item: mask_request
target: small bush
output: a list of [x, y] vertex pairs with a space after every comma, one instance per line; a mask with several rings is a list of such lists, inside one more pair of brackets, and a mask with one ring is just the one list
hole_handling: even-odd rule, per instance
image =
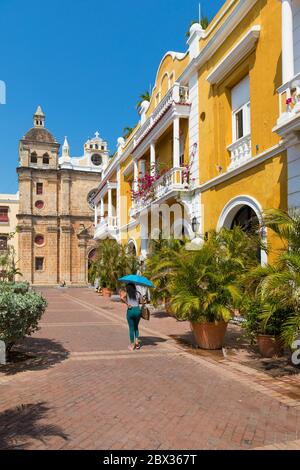
[[24, 294], [29, 291], [29, 283], [27, 282], [6, 282], [8, 283], [4, 283], [0, 284], [0, 290], [4, 288], [12, 290], [15, 294], [16, 293]]
[[24, 283], [15, 284], [11, 283], [3, 283], [0, 287], [0, 340], [5, 341], [8, 352], [16, 342], [24, 337], [33, 333], [38, 329], [38, 323], [48, 304], [41, 294], [29, 290], [28, 286]]

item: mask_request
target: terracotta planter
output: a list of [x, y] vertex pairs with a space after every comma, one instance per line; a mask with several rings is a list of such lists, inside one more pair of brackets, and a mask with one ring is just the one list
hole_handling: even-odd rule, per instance
[[165, 310], [168, 314], [172, 314], [171, 303], [170, 299], [168, 298], [166, 298], [165, 301]]
[[283, 349], [282, 344], [278, 337], [275, 337], [271, 335], [257, 335], [257, 340], [259, 351], [262, 356], [266, 358], [271, 358], [275, 356], [281, 356], [283, 352]]
[[227, 323], [223, 322], [216, 323], [218, 324], [207, 322], [209, 323], [191, 323], [191, 327], [195, 337], [198, 346], [203, 349], [214, 350], [222, 348], [227, 328]]
[[108, 288], [102, 288], [102, 296], [105, 297], [111, 297], [112, 295], [112, 289]]

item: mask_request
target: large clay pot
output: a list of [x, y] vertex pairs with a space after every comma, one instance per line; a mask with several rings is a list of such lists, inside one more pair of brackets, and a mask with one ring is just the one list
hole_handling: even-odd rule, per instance
[[169, 314], [171, 315], [172, 314], [171, 303], [170, 299], [169, 298], [165, 298], [165, 311]]
[[211, 322], [203, 323], [191, 323], [191, 327], [195, 337], [198, 346], [203, 349], [214, 350], [222, 348], [227, 328], [227, 323], [221, 321], [216, 324]]
[[262, 356], [266, 358], [271, 358], [275, 356], [281, 356], [283, 352], [283, 349], [282, 344], [279, 338], [271, 335], [257, 335], [257, 340], [259, 351]]
[[111, 297], [112, 295], [112, 289], [108, 288], [102, 288], [102, 296], [105, 297]]

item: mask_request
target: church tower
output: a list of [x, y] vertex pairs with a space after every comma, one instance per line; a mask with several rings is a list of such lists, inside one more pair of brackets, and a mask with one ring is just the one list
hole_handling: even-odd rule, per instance
[[[42, 284], [46, 283], [57, 284], [58, 280], [57, 262], [58, 258], [58, 192], [59, 180], [57, 171], [59, 150], [60, 146], [54, 137], [45, 127], [45, 115], [39, 105], [33, 117], [33, 126], [20, 141], [19, 152], [19, 167], [17, 171], [19, 176], [20, 205], [19, 214], [19, 245], [20, 261], [19, 267], [24, 279], [32, 283]], [[47, 255], [51, 252], [51, 256]]]
[[88, 281], [88, 264], [94, 251], [95, 243], [93, 239], [94, 231], [94, 214], [91, 198], [99, 184], [103, 170], [108, 162], [108, 152], [107, 143], [99, 137], [98, 131], [84, 146], [84, 156], [71, 158], [69, 142], [65, 136], [60, 156], [60, 145], [52, 134], [45, 126], [45, 116], [42, 109], [39, 105], [33, 117], [33, 126], [20, 141], [19, 150], [19, 166], [17, 170], [19, 178], [20, 206], [18, 217], [19, 235], [19, 267], [24, 279], [35, 285], [56, 285], [64, 282], [68, 285], [86, 285]]

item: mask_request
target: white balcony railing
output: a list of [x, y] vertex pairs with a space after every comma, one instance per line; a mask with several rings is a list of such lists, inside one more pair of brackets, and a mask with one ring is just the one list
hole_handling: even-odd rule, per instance
[[118, 226], [118, 217], [107, 217], [100, 219], [100, 221], [95, 228], [95, 234], [94, 239], [99, 239], [108, 234], [115, 234], [119, 227]]
[[230, 170], [238, 167], [250, 159], [252, 155], [251, 152], [251, 136], [252, 135], [248, 134], [230, 145], [226, 148], [231, 152], [231, 162], [228, 168], [228, 170]]
[[136, 133], [134, 139], [134, 147], [136, 147], [139, 143], [150, 130], [162, 116], [173, 103], [180, 105], [189, 105], [189, 91], [188, 87], [182, 86], [177, 83], [176, 82], [173, 86], [157, 106], [151, 115], [147, 120], [140, 128]]
[[147, 197], [147, 193], [146, 195], [135, 199], [133, 203], [132, 207], [130, 211], [130, 215], [133, 216], [137, 213], [151, 205], [153, 203], [167, 195], [173, 191], [180, 190], [186, 190], [190, 189], [191, 185], [188, 180], [188, 177], [186, 169], [181, 167], [177, 167], [170, 170], [159, 178], [153, 185], [153, 192], [151, 192], [151, 196]]
[[298, 114], [300, 115], [300, 72], [291, 80], [283, 85], [278, 89], [279, 97], [279, 111], [280, 115], [276, 125], [280, 125], [287, 123], [286, 122], [293, 118]]

